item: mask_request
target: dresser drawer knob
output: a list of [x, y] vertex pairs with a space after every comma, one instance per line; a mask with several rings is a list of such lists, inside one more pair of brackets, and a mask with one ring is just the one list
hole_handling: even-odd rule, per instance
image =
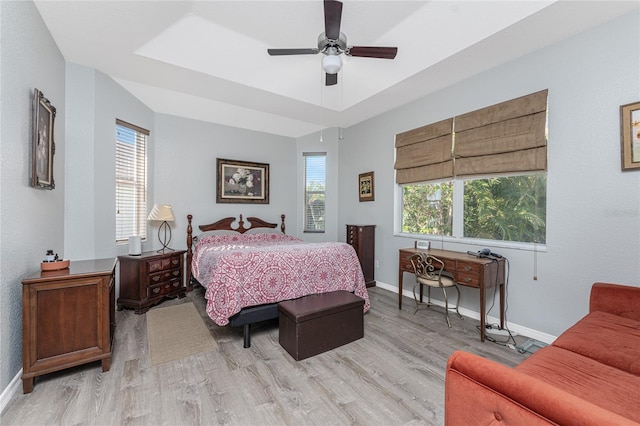
[[154, 294], [155, 293], [159, 293], [160, 289], [160, 288], [157, 287], [153, 289]]
[[177, 265], [179, 263], [179, 259], [173, 259], [172, 261], [173, 265]]
[[161, 276], [155, 275], [157, 276], [153, 276], [152, 279], [155, 282], [159, 281], [160, 277]]
[[174, 288], [175, 287], [179, 287], [180, 283], [178, 282], [174, 282], [176, 283], [173, 283]]
[[472, 281], [471, 278], [468, 277], [463, 280], [468, 283]]
[[465, 266], [464, 269], [466, 271], [471, 271], [472, 268], [469, 266]]
[[180, 272], [179, 270], [175, 270], [174, 272], [173, 270], [173, 275], [176, 276], [177, 276], [181, 273]]

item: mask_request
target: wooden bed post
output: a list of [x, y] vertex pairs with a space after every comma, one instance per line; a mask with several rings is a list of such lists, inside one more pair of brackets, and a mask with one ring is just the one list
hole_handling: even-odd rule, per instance
[[283, 214], [281, 214], [281, 231], [284, 235], [285, 233], [285, 215]]
[[189, 292], [193, 290], [192, 283], [191, 284], [192, 276], [191, 264], [193, 255], [192, 248], [193, 239], [192, 232], [192, 215], [188, 213], [187, 217], [188, 221], [187, 232], [187, 247], [186, 264], [187, 274], [186, 291]]

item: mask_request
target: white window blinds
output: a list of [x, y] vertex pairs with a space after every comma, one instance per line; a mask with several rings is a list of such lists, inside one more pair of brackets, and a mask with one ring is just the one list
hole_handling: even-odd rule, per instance
[[320, 233], [325, 232], [325, 194], [326, 172], [326, 153], [303, 153], [305, 164], [305, 173], [304, 180], [305, 184], [304, 209], [304, 232], [316, 232]]
[[126, 241], [131, 236], [139, 236], [143, 239], [146, 238], [147, 183], [147, 167], [146, 148], [149, 131], [117, 119], [116, 121], [116, 242]]

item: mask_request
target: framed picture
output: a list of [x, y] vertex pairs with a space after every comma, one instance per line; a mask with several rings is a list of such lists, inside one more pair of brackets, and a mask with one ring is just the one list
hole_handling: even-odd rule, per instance
[[359, 174], [358, 184], [359, 192], [359, 202], [368, 201], [374, 201], [374, 171]]
[[217, 158], [217, 186], [216, 203], [246, 203], [269, 204], [269, 164], [222, 159]]
[[38, 89], [34, 89], [33, 108], [32, 158], [31, 179], [31, 186], [43, 189], [54, 189], [55, 185], [53, 175], [53, 157], [55, 152], [54, 131], [54, 124], [56, 113], [56, 108], [52, 106], [48, 99]]
[[627, 170], [640, 169], [640, 102], [620, 106], [621, 124], [621, 145], [622, 167], [623, 171]]

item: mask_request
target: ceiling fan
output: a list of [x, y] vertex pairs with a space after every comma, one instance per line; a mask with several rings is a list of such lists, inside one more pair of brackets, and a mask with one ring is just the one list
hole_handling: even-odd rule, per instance
[[319, 35], [318, 39], [317, 48], [296, 48], [268, 49], [268, 54], [272, 56], [287, 55], [293, 55], [316, 54], [321, 53], [325, 55], [322, 62], [323, 69], [326, 74], [326, 79], [325, 84], [329, 86], [337, 84], [337, 74], [340, 70], [342, 65], [341, 59], [339, 55], [344, 54], [348, 56], [389, 59], [394, 59], [397, 53], [397, 47], [352, 46], [347, 46], [347, 39], [345, 35], [340, 32], [342, 9], [342, 2], [335, 0], [324, 0], [324, 9], [325, 31]]

